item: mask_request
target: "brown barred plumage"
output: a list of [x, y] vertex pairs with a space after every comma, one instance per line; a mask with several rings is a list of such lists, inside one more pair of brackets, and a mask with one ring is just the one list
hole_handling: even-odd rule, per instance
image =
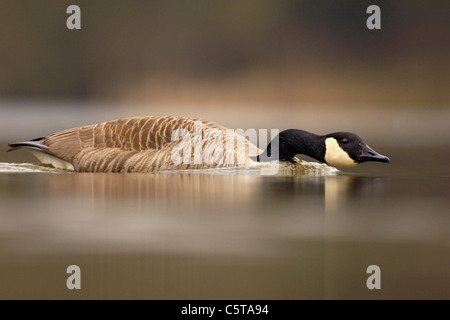
[[[213, 122], [196, 119], [168, 116], [145, 116], [120, 119], [71, 129], [55, 133], [44, 138], [40, 142], [49, 149], [47, 153], [72, 164], [75, 171], [86, 172], [150, 172], [163, 170], [186, 169], [199, 169], [248, 165], [253, 163], [249, 157], [263, 152], [241, 136]], [[212, 155], [212, 159], [203, 158], [200, 164], [195, 157], [195, 152], [201, 145], [202, 155], [208, 152]], [[172, 152], [181, 156], [187, 156], [185, 162], [179, 163], [173, 160]], [[177, 140], [172, 141], [172, 136], [177, 129], [183, 130], [181, 137]], [[223, 152], [215, 148], [217, 142], [223, 144]], [[237, 143], [236, 138], [242, 139], [243, 143]], [[184, 134], [189, 134], [189, 139], [185, 139]], [[201, 127], [197, 126], [197, 121], [201, 121]], [[189, 143], [191, 144], [189, 157]], [[200, 131], [195, 134], [195, 130]]]

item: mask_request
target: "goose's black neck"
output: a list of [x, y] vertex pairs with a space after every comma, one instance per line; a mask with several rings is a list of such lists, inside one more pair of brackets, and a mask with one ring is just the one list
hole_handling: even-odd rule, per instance
[[295, 129], [289, 129], [279, 133], [268, 145], [264, 152], [255, 158], [259, 162], [264, 162], [276, 160], [285, 161], [293, 158], [298, 154], [303, 154], [313, 158], [322, 162], [324, 162], [325, 150], [325, 145], [324, 140], [325, 138], [306, 131]]

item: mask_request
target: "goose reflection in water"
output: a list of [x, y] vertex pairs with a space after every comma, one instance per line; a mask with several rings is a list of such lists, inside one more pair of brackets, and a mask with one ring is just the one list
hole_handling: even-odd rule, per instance
[[338, 174], [330, 176], [307, 176], [301, 177], [295, 176], [273, 177], [265, 177], [268, 183], [262, 183], [265, 193], [275, 195], [278, 197], [295, 201], [308, 201], [314, 198], [316, 204], [320, 206], [322, 203], [327, 211], [336, 211], [339, 207], [353, 200], [367, 200], [375, 198], [378, 199], [384, 197], [389, 183], [389, 178], [385, 177], [378, 177]]
[[130, 199], [135, 203], [167, 205], [173, 205], [176, 199], [181, 206], [194, 205], [202, 206], [207, 204], [214, 205], [228, 204], [261, 203], [269, 207], [276, 206], [283, 202], [310, 201], [318, 199], [325, 204], [327, 209], [333, 210], [350, 201], [360, 199], [366, 200], [374, 198], [378, 199], [384, 197], [390, 178], [342, 174], [323, 176], [306, 176], [284, 175], [267, 176], [242, 174], [220, 174], [182, 173], [160, 173], [151, 175], [135, 174], [122, 175], [81, 173], [49, 176], [46, 180], [48, 184], [47, 192], [51, 194], [69, 194], [73, 196], [92, 197], [93, 201], [105, 200]]

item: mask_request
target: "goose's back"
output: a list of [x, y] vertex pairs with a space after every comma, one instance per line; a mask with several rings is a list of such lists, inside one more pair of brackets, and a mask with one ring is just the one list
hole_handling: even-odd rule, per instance
[[[46, 137], [42, 141], [55, 156], [71, 163], [76, 171], [99, 172], [148, 172], [173, 169], [194, 169], [243, 165], [250, 164], [249, 156], [262, 152], [246, 139], [241, 143], [234, 142], [236, 138], [243, 138], [237, 134], [216, 123], [197, 119], [167, 116], [148, 116], [127, 118], [61, 131]], [[202, 155], [207, 154], [210, 159], [198, 159], [199, 149]], [[222, 144], [223, 148], [217, 148], [217, 143]]]

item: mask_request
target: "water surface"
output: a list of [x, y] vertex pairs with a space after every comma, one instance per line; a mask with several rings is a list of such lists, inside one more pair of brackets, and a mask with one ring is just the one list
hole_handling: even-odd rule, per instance
[[[450, 171], [447, 164], [449, 148], [397, 148], [378, 148], [391, 157], [392, 164], [363, 164], [356, 168], [332, 174], [295, 174], [286, 170], [276, 175], [261, 175], [253, 171], [189, 172], [169, 172], [150, 174], [101, 174], [64, 172], [53, 169], [20, 164], [0, 164], [0, 299], [54, 299], [89, 298], [100, 299], [360, 299], [412, 299], [450, 298], [450, 199]], [[73, 264], [81, 268], [82, 290], [68, 290], [66, 286], [66, 267]], [[366, 285], [368, 265], [378, 265], [381, 270], [381, 290], [369, 290]]]

